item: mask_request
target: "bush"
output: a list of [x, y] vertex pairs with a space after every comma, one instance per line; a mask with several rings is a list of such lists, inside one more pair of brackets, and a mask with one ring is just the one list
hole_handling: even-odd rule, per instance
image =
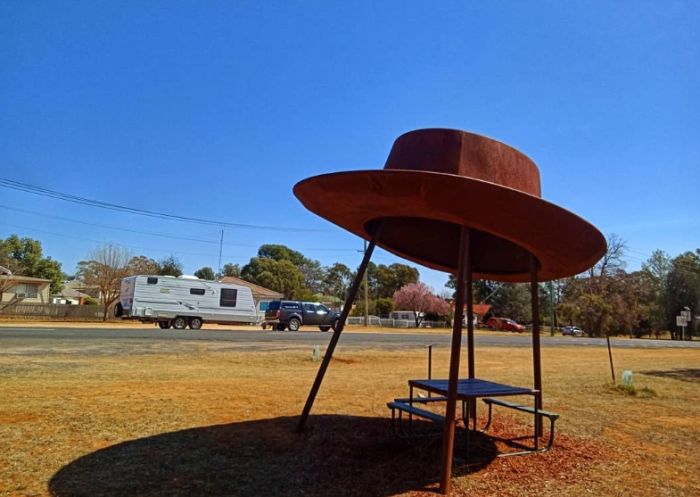
[[93, 297], [89, 296], [85, 297], [82, 303], [84, 305], [99, 305], [99, 300]]

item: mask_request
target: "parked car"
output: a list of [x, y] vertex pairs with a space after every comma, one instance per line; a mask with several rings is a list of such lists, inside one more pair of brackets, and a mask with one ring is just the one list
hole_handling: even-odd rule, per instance
[[523, 332], [526, 328], [524, 326], [519, 324], [511, 319], [507, 318], [499, 317], [492, 317], [487, 320], [486, 324], [489, 328], [497, 330], [508, 331]]
[[279, 331], [283, 331], [288, 328], [291, 331], [298, 331], [301, 326], [318, 326], [321, 331], [326, 332], [332, 328], [335, 330], [338, 325], [340, 313], [330, 309], [326, 306], [317, 302], [308, 302], [285, 300], [276, 300], [270, 302], [265, 313], [265, 319], [262, 325], [263, 330], [268, 326]]
[[579, 327], [573, 326], [565, 326], [562, 330], [562, 335], [565, 336], [583, 336], [585, 332], [581, 329]]

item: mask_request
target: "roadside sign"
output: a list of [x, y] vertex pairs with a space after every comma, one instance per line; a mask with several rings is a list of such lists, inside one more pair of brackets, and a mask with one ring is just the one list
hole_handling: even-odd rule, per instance
[[689, 310], [682, 310], [681, 309], [680, 314], [686, 321], [687, 322], [691, 321], [691, 311]]
[[685, 316], [676, 316], [676, 326], [684, 327], [688, 324], [687, 323]]

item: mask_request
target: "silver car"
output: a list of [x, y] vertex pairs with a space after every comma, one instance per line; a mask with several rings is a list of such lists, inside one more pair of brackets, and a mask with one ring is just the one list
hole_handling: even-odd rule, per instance
[[574, 326], [565, 326], [562, 330], [562, 335], [567, 336], [575, 336], [579, 337], [584, 335], [584, 331], [578, 327]]

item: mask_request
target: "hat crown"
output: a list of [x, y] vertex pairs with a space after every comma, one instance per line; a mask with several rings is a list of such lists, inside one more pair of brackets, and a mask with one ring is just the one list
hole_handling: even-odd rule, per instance
[[444, 129], [422, 129], [409, 132], [396, 139], [385, 165], [384, 169], [416, 170], [457, 175], [489, 182], [515, 189], [541, 198], [539, 170], [533, 161], [515, 149], [495, 140], [478, 135], [458, 130]]

